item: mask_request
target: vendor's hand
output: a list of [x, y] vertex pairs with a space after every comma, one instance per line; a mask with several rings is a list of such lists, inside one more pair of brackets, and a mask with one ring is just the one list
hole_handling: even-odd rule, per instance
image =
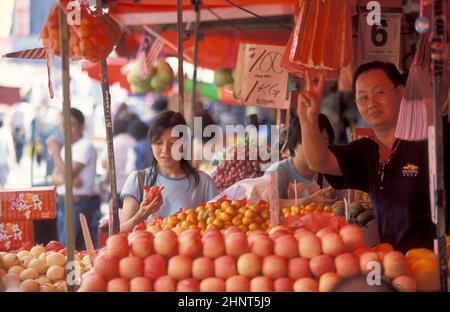
[[318, 114], [320, 113], [320, 102], [323, 92], [325, 77], [323, 73], [319, 72], [312, 77], [314, 75], [309, 71], [305, 72], [306, 85], [306, 89], [302, 92], [299, 93], [297, 111], [297, 113], [301, 123], [317, 123]]
[[47, 138], [46, 143], [47, 147], [49, 151], [52, 155], [59, 153], [60, 149], [60, 146], [56, 137], [55, 136], [51, 136]]
[[140, 206], [138, 213], [137, 212], [139, 219], [140, 219], [144, 221], [148, 216], [154, 213], [159, 210], [163, 202], [162, 198], [160, 196], [156, 196], [150, 203], [147, 198], [144, 199]]

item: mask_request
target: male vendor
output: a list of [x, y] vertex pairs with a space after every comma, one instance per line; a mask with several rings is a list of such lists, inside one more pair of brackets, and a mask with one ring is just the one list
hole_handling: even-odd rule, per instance
[[[414, 142], [395, 139], [395, 133], [401, 100], [404, 90], [404, 83], [401, 75], [393, 64], [380, 62], [371, 62], [360, 66], [355, 73], [353, 79], [353, 90], [357, 107], [363, 119], [374, 132], [377, 139], [373, 140], [366, 138], [357, 140], [347, 145], [336, 145], [328, 146], [323, 142], [317, 120], [320, 108], [320, 102], [324, 81], [323, 75], [319, 75], [319, 82], [315, 85], [309, 72], [306, 77], [306, 91], [299, 95], [298, 113], [300, 120], [305, 157], [311, 169], [325, 174], [330, 184], [337, 189], [348, 188], [361, 190], [369, 193], [378, 223], [381, 242], [391, 243], [396, 249], [404, 252], [413, 248], [423, 247], [432, 249], [436, 230], [431, 218], [428, 170], [428, 149], [426, 140]], [[449, 126], [445, 118], [444, 126], [445, 138], [445, 153], [447, 205], [450, 200], [449, 191]]]

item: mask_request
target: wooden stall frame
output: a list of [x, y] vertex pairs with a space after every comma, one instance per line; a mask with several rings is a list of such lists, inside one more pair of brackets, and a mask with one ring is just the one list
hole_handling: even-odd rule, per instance
[[[60, 7], [59, 12], [60, 42], [61, 49], [62, 69], [63, 103], [64, 136], [65, 152], [64, 162], [65, 166], [64, 176], [65, 182], [65, 199], [64, 197], [65, 215], [66, 245], [67, 249], [67, 263], [70, 263], [74, 261], [75, 242], [73, 199], [73, 185], [72, 180], [73, 176], [72, 169], [72, 158], [71, 154], [72, 150], [71, 143], [71, 116], [70, 111], [71, 107], [70, 98], [70, 67], [68, 50], [69, 34], [65, 11]], [[68, 284], [67, 286], [69, 292], [74, 292], [74, 285]]]

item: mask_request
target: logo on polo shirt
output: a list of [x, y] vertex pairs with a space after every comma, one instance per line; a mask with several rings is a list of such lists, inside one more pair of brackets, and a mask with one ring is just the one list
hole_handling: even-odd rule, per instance
[[418, 175], [419, 171], [419, 167], [413, 164], [409, 163], [408, 164], [402, 167], [402, 175], [405, 177], [415, 177]]

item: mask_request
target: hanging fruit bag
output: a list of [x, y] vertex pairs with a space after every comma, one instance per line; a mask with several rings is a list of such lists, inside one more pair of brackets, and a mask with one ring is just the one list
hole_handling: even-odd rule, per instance
[[[119, 42], [121, 35], [120, 27], [107, 13], [103, 13], [102, 10], [91, 10], [87, 2], [82, 0], [77, 1], [61, 0], [53, 5], [41, 31], [40, 37], [50, 59], [55, 55], [61, 55], [61, 51], [59, 35], [59, 9], [62, 8], [67, 16], [67, 20], [69, 25], [69, 55], [70, 59], [75, 60], [85, 59], [95, 63], [107, 58], [114, 46]], [[71, 4], [77, 4], [75, 8]]]

